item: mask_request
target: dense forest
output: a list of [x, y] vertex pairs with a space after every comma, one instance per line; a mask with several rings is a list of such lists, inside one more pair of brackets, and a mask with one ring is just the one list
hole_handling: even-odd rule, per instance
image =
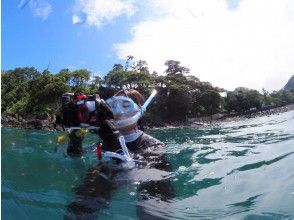
[[45, 118], [51, 115], [58, 115], [60, 110], [61, 102], [61, 95], [66, 92], [73, 92], [82, 91], [87, 94], [98, 94], [105, 99], [111, 96], [120, 89], [124, 89], [133, 88], [138, 90], [147, 97], [154, 88], [158, 90], [159, 94], [154, 103], [147, 112], [146, 116], [150, 124], [155, 125], [162, 125], [166, 123], [179, 122], [185, 121], [190, 118], [212, 115], [216, 113], [233, 112], [243, 113], [252, 109], [257, 109], [266, 108], [270, 106], [282, 106], [290, 103], [294, 103], [294, 89], [288, 86], [284, 89], [270, 93], [263, 89], [262, 94], [256, 90], [241, 87], [237, 88], [233, 91], [228, 91], [222, 88], [212, 86], [211, 83], [201, 81], [191, 73], [188, 67], [182, 66], [179, 61], [169, 60], [164, 63], [166, 69], [163, 75], [156, 72], [150, 73], [147, 63], [142, 60], [136, 61], [133, 56], [128, 56], [124, 64], [114, 64], [112, 69], [102, 78], [98, 76], [93, 77], [91, 72], [86, 69], [80, 69], [72, 71], [68, 69], [63, 69], [56, 73], [52, 73], [47, 70], [40, 72], [33, 67], [28, 68], [17, 68], [13, 70], [2, 70], [1, 79], [1, 88], [2, 100], [1, 107], [2, 115], [6, 114], [25, 117], [32, 117]]

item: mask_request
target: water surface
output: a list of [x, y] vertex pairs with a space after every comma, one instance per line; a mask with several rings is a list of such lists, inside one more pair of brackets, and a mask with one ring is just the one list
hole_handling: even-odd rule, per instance
[[[175, 198], [170, 202], [161, 206], [150, 204], [149, 208], [154, 215], [169, 219], [294, 219], [294, 110], [282, 114], [239, 121], [222, 123], [211, 126], [187, 128], [165, 129], [147, 131], [152, 135], [165, 143], [167, 148], [167, 158], [171, 165], [173, 171], [168, 174], [176, 194]], [[79, 185], [87, 169], [97, 162], [95, 155], [89, 154], [81, 159], [73, 159], [64, 156], [65, 146], [58, 146], [55, 142], [56, 137], [63, 133], [1, 128], [2, 198], [2, 219], [62, 219], [67, 206], [74, 198], [73, 187]], [[131, 177], [127, 184], [123, 184], [114, 192], [109, 206], [98, 214], [99, 219], [139, 219], [136, 213], [136, 190], [140, 184], [140, 180]], [[93, 135], [88, 135], [84, 146], [93, 144], [97, 138]], [[151, 173], [156, 178], [163, 178], [162, 174], [151, 171], [143, 171], [138, 176]]]

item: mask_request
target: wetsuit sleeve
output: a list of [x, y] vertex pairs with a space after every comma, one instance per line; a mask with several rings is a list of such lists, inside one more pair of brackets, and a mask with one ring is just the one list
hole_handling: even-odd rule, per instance
[[[173, 187], [169, 178], [164, 178], [160, 180], [153, 180], [141, 182], [137, 189], [137, 207], [136, 211], [139, 219], [141, 220], [156, 219], [165, 219], [165, 218], [154, 215], [150, 207], [157, 207], [158, 210], [168, 210], [170, 205], [170, 201], [175, 197], [175, 191]], [[170, 172], [172, 168], [166, 157], [166, 146], [162, 142], [151, 136], [144, 133], [138, 141], [138, 153], [144, 161], [146, 161], [148, 167]]]
[[115, 125], [113, 113], [109, 106], [103, 101], [99, 102], [96, 102], [96, 107], [98, 111], [98, 123], [99, 129], [97, 133], [99, 135], [103, 142], [103, 148], [104, 150], [113, 151], [117, 151], [118, 149], [122, 149], [120, 148], [119, 137], [119, 131]]
[[166, 147], [164, 143], [153, 137], [147, 134], [143, 133], [136, 141], [127, 144], [127, 147], [134, 153], [135, 159], [146, 161], [149, 167], [158, 169], [166, 171], [171, 171], [171, 167], [167, 160], [166, 159]]
[[98, 133], [103, 142], [103, 150], [112, 151], [117, 151], [118, 149], [122, 149], [120, 148], [119, 137], [119, 133], [118, 129], [117, 129], [113, 119], [107, 119], [100, 122], [100, 127], [98, 131]]
[[76, 131], [78, 130], [72, 130], [69, 134], [69, 140], [67, 150], [68, 155], [73, 156], [77, 156], [77, 157], [82, 155], [83, 151], [82, 146], [83, 137], [79, 137], [76, 135]]

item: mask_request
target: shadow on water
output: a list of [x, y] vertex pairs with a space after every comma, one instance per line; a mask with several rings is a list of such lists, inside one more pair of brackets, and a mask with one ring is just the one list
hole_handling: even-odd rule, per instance
[[[235, 218], [235, 216], [248, 212], [254, 209], [258, 202], [258, 197], [262, 196], [258, 195], [251, 197], [242, 202], [233, 204], [226, 205], [226, 209], [220, 209], [213, 207], [209, 209], [201, 208], [200, 209], [196, 203], [194, 208], [190, 208], [186, 207], [186, 208], [181, 207], [174, 211], [182, 213], [182, 215], [178, 217], [179, 216], [171, 216], [171, 219], [183, 219], [187, 220], [200, 219], [207, 219], [211, 220], [216, 219], [244, 219], [242, 218]], [[265, 218], [260, 218], [263, 219]]]
[[190, 197], [192, 194], [193, 196], [197, 195], [198, 191], [202, 190], [207, 189], [213, 186], [219, 185], [223, 182], [220, 181], [224, 178], [205, 178], [201, 180], [195, 180], [191, 182], [185, 183], [184, 184], [180, 186], [178, 185], [175, 186], [176, 191], [178, 195], [177, 197], [178, 199], [182, 199]]
[[208, 164], [219, 160], [223, 160], [221, 158], [217, 158], [211, 159], [206, 157], [211, 154], [212, 154], [212, 155], [218, 151], [220, 149], [214, 149], [208, 152], [204, 153], [202, 153], [198, 154], [196, 159], [194, 160], [200, 164]]
[[250, 197], [244, 201], [231, 204], [227, 205], [227, 206], [231, 208], [233, 207], [237, 208], [241, 208], [242, 212], [244, 212], [254, 209], [254, 207], [257, 202], [256, 200], [261, 196], [261, 195], [262, 194]]
[[259, 168], [265, 165], [270, 165], [283, 159], [294, 153], [294, 152], [289, 152], [291, 153], [288, 153], [284, 155], [277, 157], [271, 160], [265, 161], [256, 162], [256, 163], [247, 164], [243, 166], [233, 170], [226, 175], [230, 175], [238, 171], [245, 171]]
[[[169, 160], [172, 165], [172, 169], [175, 170], [179, 168], [181, 166], [189, 167], [190, 166], [193, 164], [193, 159], [192, 161], [191, 155], [193, 155], [196, 151], [197, 150], [193, 149], [185, 148], [187, 149], [183, 149], [176, 153], [171, 153], [167, 155], [167, 159]], [[179, 159], [179, 154], [181, 159], [180, 161]]]
[[257, 214], [250, 214], [244, 217], [244, 220], [275, 220], [290, 219], [288, 220], [292, 219], [293, 215], [289, 214], [274, 213], [268, 212], [263, 212], [265, 213]]
[[249, 150], [250, 149], [243, 149], [245, 150], [237, 151], [232, 150], [234, 151], [227, 151], [229, 152], [228, 156], [238, 157], [242, 156], [246, 156]]

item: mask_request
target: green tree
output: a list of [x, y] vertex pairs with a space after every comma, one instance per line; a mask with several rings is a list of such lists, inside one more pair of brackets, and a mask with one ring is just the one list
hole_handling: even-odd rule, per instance
[[75, 91], [83, 91], [85, 88], [87, 84], [90, 79], [90, 75], [91, 75], [90, 71], [86, 69], [78, 69], [80, 70], [76, 70], [71, 73], [70, 85], [72, 86]]
[[104, 77], [104, 81], [105, 83], [108, 87], [112, 87], [122, 89], [124, 85], [126, 77], [126, 71], [122, 70], [117, 70], [119, 71], [113, 70], [112, 70]]
[[63, 69], [59, 71], [60, 72], [55, 75], [60, 78], [63, 82], [69, 85], [70, 85], [70, 83], [72, 76], [72, 72], [68, 69]]
[[242, 87], [238, 87], [240, 88], [236, 88], [233, 92], [228, 92], [225, 101], [225, 108], [229, 111], [230, 111], [234, 110], [238, 112], [242, 112], [252, 109], [250, 108], [255, 108], [259, 109], [261, 106], [262, 95], [256, 90], [251, 90], [247, 88]]
[[167, 75], [186, 74], [190, 72], [190, 69], [186, 67], [180, 65], [180, 61], [170, 60], [168, 60], [164, 63], [167, 67], [166, 71], [165, 71]]
[[32, 67], [31, 68], [25, 67], [27, 68], [17, 68], [13, 70], [6, 71], [2, 71], [1, 78], [1, 83], [2, 103], [1, 108], [2, 112], [6, 112], [20, 114], [24, 112], [26, 107], [28, 104], [28, 99], [30, 88], [31, 90], [29, 83], [41, 75], [36, 69]]
[[143, 60], [139, 60], [135, 65], [133, 70], [136, 72], [140, 72], [140, 73], [142, 72], [149, 73], [149, 70], [147, 62]]
[[127, 70], [132, 69], [134, 68], [134, 63], [133, 59], [134, 61], [134, 56], [131, 55], [127, 56], [127, 58], [125, 64], [125, 71], [129, 71]]
[[220, 111], [220, 107], [222, 102], [222, 99], [219, 93], [215, 90], [207, 90], [202, 93], [201, 94], [199, 100], [199, 104], [205, 109], [203, 109], [207, 115], [211, 115], [216, 113]]
[[124, 70], [122, 64], [114, 64], [113, 69], [113, 71], [123, 71]]
[[84, 92], [87, 94], [94, 94], [98, 92], [100, 87], [101, 87], [103, 81], [102, 80], [99, 76], [94, 76], [90, 81], [88, 85], [85, 87]]

